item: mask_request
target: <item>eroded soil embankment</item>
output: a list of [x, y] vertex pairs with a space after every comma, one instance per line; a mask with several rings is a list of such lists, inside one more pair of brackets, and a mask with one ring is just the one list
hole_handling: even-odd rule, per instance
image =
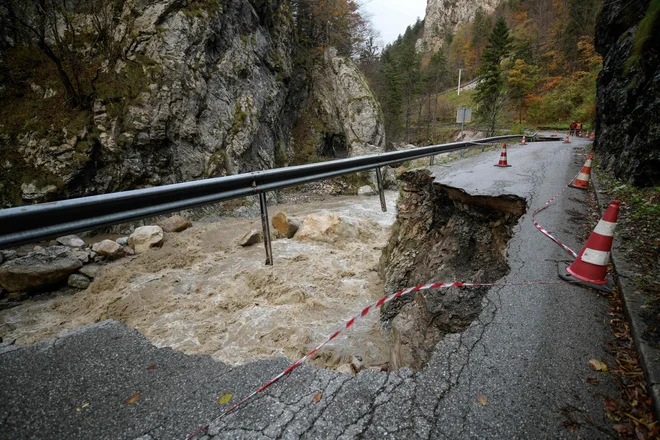
[[[469, 195], [465, 191], [436, 183], [427, 169], [408, 171], [399, 177], [402, 187], [398, 205], [398, 216], [389, 242], [380, 260], [380, 269], [388, 293], [412, 286], [435, 281], [443, 282], [458, 281], [479, 283], [496, 281], [509, 272], [506, 254], [507, 244], [512, 234], [512, 229], [526, 210], [526, 201], [518, 196], [508, 195], [494, 197]], [[452, 288], [432, 290], [412, 297], [398, 299], [383, 309], [381, 318], [390, 330], [390, 369], [405, 367], [420, 369], [426, 363], [433, 348], [445, 334], [463, 331], [480, 313], [487, 288]]]

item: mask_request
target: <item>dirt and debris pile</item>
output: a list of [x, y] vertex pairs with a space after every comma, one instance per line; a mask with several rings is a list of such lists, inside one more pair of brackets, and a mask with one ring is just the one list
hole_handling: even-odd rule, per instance
[[[398, 214], [391, 238], [380, 260], [380, 270], [389, 293], [415, 285], [436, 281], [493, 282], [509, 272], [506, 256], [507, 244], [512, 235], [512, 229], [526, 210], [526, 201], [518, 196], [506, 195], [496, 197], [473, 196], [460, 189], [434, 183], [434, 179], [427, 169], [407, 171], [399, 177], [402, 187], [398, 205]], [[479, 315], [483, 298], [488, 288], [453, 288], [431, 291], [391, 302], [382, 312], [382, 319], [390, 329], [390, 369], [405, 367], [420, 369], [426, 363], [432, 349], [445, 334], [463, 331]]]

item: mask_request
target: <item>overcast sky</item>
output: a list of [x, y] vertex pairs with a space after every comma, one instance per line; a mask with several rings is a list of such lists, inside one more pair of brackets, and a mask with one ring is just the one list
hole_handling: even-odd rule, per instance
[[380, 33], [384, 44], [392, 43], [399, 35], [404, 33], [407, 26], [413, 25], [416, 21], [418, 17], [424, 19], [427, 0], [363, 0], [364, 8], [372, 15], [371, 19], [374, 26]]

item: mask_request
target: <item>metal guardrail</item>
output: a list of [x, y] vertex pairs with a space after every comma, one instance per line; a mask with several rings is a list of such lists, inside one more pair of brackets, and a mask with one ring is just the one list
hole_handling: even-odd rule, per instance
[[267, 257], [266, 264], [272, 264], [273, 259], [271, 250], [266, 197], [266, 192], [362, 171], [376, 169], [376, 173], [382, 209], [386, 211], [380, 167], [392, 164], [431, 156], [431, 162], [434, 155], [460, 150], [474, 146], [474, 142], [487, 143], [522, 137], [521, 135], [509, 135], [483, 139], [422, 147], [414, 149], [269, 170], [162, 186], [19, 207], [0, 210], [0, 249], [65, 235], [128, 222], [251, 195], [259, 194]]

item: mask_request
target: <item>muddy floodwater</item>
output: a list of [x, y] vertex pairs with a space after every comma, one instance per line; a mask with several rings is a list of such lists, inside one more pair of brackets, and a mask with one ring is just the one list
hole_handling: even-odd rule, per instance
[[[396, 192], [386, 192], [388, 213], [381, 212], [379, 197], [338, 197], [314, 203], [268, 207], [271, 216], [281, 211], [296, 217], [337, 215], [350, 227], [350, 233], [326, 234], [304, 239], [280, 239], [272, 242], [275, 266], [264, 266], [265, 254], [263, 243], [242, 249], [238, 244], [239, 238], [252, 227], [261, 228], [260, 219], [224, 218], [212, 223], [196, 222], [192, 228], [178, 234], [168, 234], [162, 248], [107, 264], [88, 289], [75, 294], [44, 300], [29, 300], [17, 307], [0, 312], [0, 337], [24, 345], [54, 337], [63, 331], [112, 318], [138, 330], [156, 346], [173, 348], [189, 354], [207, 354], [230, 365], [242, 364], [251, 360], [284, 356], [295, 360], [321, 342], [359, 311], [386, 293], [377, 271], [382, 248], [386, 245], [395, 216]], [[389, 348], [378, 318], [378, 313], [373, 313], [332, 342], [312, 363], [331, 368], [345, 362], [348, 356], [360, 356], [368, 366], [382, 364], [388, 361]]]

